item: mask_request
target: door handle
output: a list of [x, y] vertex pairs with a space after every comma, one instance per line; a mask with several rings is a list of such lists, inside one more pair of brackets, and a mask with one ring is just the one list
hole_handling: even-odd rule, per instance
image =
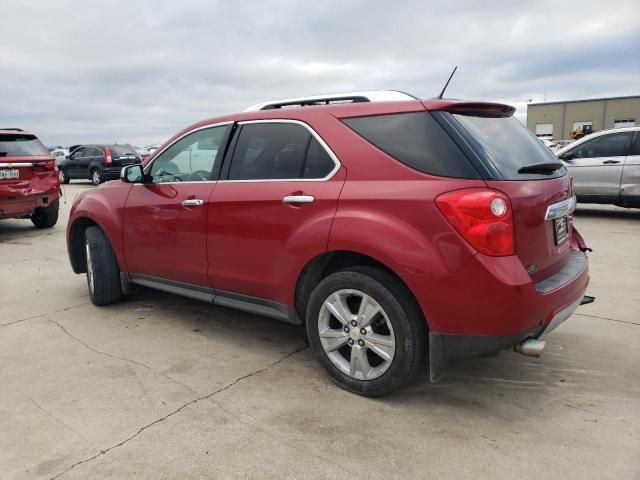
[[182, 207], [189, 207], [200, 206], [204, 204], [204, 201], [201, 199], [186, 199], [181, 202]]
[[617, 164], [621, 162], [618, 160], [606, 160], [602, 162], [604, 163], [602, 164]]
[[313, 203], [315, 199], [313, 196], [309, 195], [288, 195], [283, 198], [282, 202], [286, 204], [307, 203]]

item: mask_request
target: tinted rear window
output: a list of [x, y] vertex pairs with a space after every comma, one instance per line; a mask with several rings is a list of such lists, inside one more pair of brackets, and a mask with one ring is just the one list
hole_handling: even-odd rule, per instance
[[440, 176], [472, 179], [476, 179], [480, 176], [463, 153], [449, 136], [428, 112], [417, 112], [343, 119], [343, 122], [361, 136], [392, 157], [410, 167], [424, 173]]
[[530, 178], [547, 178], [565, 175], [565, 169], [561, 168], [550, 174], [519, 174], [518, 170], [522, 167], [538, 163], [558, 162], [555, 156], [538, 138], [516, 119], [512, 117], [483, 117], [457, 114], [452, 115], [470, 135], [479, 154], [492, 163], [505, 180], [520, 180]]
[[0, 134], [0, 157], [9, 157], [14, 156], [18, 157], [31, 156], [37, 156], [50, 155], [47, 149], [34, 135], [22, 134]]
[[137, 154], [133, 147], [128, 145], [111, 145], [110, 148], [113, 156], [119, 157], [120, 156], [133, 155], [137, 156]]

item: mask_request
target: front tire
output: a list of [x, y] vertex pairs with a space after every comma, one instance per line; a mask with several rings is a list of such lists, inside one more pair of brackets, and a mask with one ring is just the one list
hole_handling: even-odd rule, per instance
[[425, 320], [412, 296], [405, 286], [391, 274], [372, 267], [353, 267], [332, 274], [322, 280], [312, 292], [308, 304], [306, 321], [307, 333], [311, 348], [334, 382], [352, 392], [366, 396], [381, 396], [401, 388], [413, 380], [424, 364], [427, 332]]
[[44, 229], [53, 227], [57, 223], [59, 210], [59, 201], [57, 200], [53, 202], [46, 208], [39, 208], [34, 211], [30, 218], [33, 224], [38, 228]]
[[92, 183], [96, 186], [104, 182], [104, 176], [102, 171], [98, 168], [95, 168], [91, 170], [91, 179]]
[[109, 241], [103, 231], [97, 226], [87, 227], [85, 234], [85, 252], [87, 280], [91, 300], [94, 305], [101, 306], [117, 302], [122, 296], [120, 277], [120, 273], [116, 258]]

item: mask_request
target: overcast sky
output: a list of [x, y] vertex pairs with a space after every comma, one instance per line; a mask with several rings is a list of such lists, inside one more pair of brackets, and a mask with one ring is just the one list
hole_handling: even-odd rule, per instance
[[518, 117], [524, 121], [527, 101], [555, 100], [640, 94], [640, 3], [636, 0], [596, 1], [419, 1], [226, 1], [201, 0], [161, 1], [114, 0], [106, 1], [29, 0], [3, 2], [0, 26], [0, 127], [22, 127], [36, 133], [48, 145], [106, 141], [142, 145], [163, 140], [194, 121], [240, 110], [267, 99], [365, 89], [399, 89], [427, 99], [438, 94], [454, 64], [460, 67], [447, 92], [449, 97], [509, 102], [518, 108]]

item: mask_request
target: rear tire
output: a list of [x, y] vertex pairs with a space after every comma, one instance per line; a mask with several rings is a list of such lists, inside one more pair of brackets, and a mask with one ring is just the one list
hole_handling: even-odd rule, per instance
[[104, 175], [102, 171], [98, 168], [95, 168], [91, 170], [91, 179], [92, 183], [96, 186], [104, 182]]
[[[311, 293], [308, 304], [306, 319], [307, 334], [311, 348], [334, 382], [352, 392], [366, 396], [381, 396], [401, 388], [411, 382], [425, 364], [425, 355], [427, 332], [425, 320], [413, 297], [404, 285], [392, 275], [379, 269], [364, 266], [349, 268], [332, 274], [323, 279]], [[332, 313], [343, 308], [341, 316], [348, 317], [345, 323]], [[359, 309], [365, 300], [370, 307]]]
[[103, 231], [97, 226], [87, 227], [85, 234], [85, 252], [87, 279], [88, 286], [91, 300], [93, 304], [99, 306], [106, 305], [117, 302], [122, 296], [120, 277], [120, 273], [116, 258], [109, 241]]
[[68, 184], [70, 182], [70, 178], [64, 169], [59, 169], [59, 177], [60, 183], [64, 184]]
[[39, 208], [34, 211], [30, 218], [33, 224], [38, 228], [44, 229], [53, 227], [57, 222], [58, 218], [59, 206], [59, 201], [58, 199], [45, 208]]

